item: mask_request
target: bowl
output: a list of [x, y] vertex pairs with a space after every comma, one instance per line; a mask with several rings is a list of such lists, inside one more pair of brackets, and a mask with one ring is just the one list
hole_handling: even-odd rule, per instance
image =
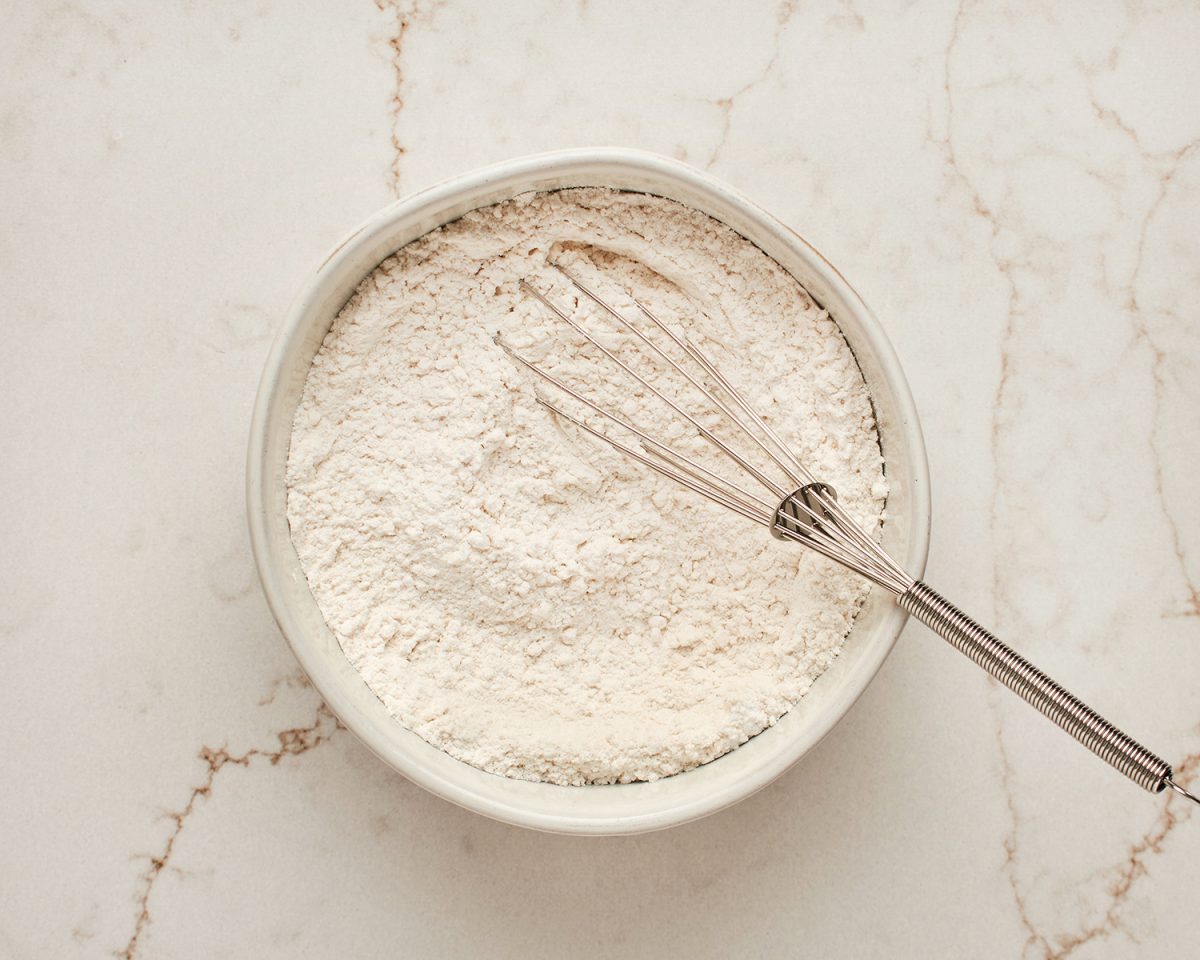
[[890, 489], [883, 544], [910, 574], [919, 578], [926, 562], [930, 509], [925, 448], [911, 395], [896, 356], [878, 321], [840, 273], [804, 240], [728, 185], [685, 164], [644, 152], [620, 149], [581, 149], [522, 157], [442, 182], [380, 210], [333, 249], [295, 301], [270, 351], [256, 400], [250, 436], [247, 471], [248, 517], [255, 561], [272, 614], [311, 681], [338, 718], [387, 764], [433, 793], [486, 816], [525, 827], [564, 833], [604, 835], [636, 833], [672, 826], [716, 812], [756, 792], [790, 768], [842, 718], [875, 675], [897, 639], [907, 617], [882, 588], [873, 587], [837, 659], [790, 712], [744, 745], [701, 767], [659, 781], [611, 785], [566, 786], [519, 781], [488, 773], [449, 756], [398, 724], [354, 669], [325, 623], [305, 579], [288, 531], [285, 476], [292, 420], [310, 364], [332, 322], [361, 280], [400, 247], [469, 211], [530, 191], [592, 186], [656, 194], [701, 210], [749, 239], [791, 273], [836, 320], [859, 363], [874, 403]]

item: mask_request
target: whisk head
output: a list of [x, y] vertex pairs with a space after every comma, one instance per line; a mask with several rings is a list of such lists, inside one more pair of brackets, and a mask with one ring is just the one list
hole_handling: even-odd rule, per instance
[[[601, 429], [570, 413], [538, 391], [537, 400], [552, 413], [663, 476], [745, 518], [764, 526], [778, 539], [801, 543], [900, 596], [915, 582], [842, 507], [832, 486], [816, 479], [768, 423], [691, 337], [667, 324], [635, 297], [629, 297], [638, 314], [634, 321], [562, 265], [552, 262], [553, 267], [618, 330], [630, 335], [642, 358], [673, 372], [672, 379], [685, 386], [690, 402], [672, 395], [654, 383], [644, 363], [627, 362], [590, 330], [584, 311], [564, 307], [526, 279], [519, 288], [579, 335], [612, 372], [639, 386], [706, 441], [739, 472], [736, 480], [703, 464], [623, 414], [619, 409], [585, 395], [534, 361], [512, 349], [497, 333], [495, 341], [514, 361], [560, 393], [597, 415], [607, 428]], [[719, 436], [713, 415], [727, 436]]]

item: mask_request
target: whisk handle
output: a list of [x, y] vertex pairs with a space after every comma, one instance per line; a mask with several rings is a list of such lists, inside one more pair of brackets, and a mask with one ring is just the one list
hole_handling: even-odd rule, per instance
[[1116, 769], [1148, 791], [1158, 793], [1170, 786], [1174, 789], [1171, 766], [1110, 723], [925, 584], [919, 581], [898, 598], [899, 605], [920, 621]]

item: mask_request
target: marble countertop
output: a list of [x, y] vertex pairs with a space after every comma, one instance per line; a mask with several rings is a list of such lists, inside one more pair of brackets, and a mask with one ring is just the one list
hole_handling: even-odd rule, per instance
[[0, 957], [764, 956], [1096, 958], [1195, 954], [1200, 946], [1200, 814], [1128, 784], [915, 624], [858, 705], [800, 765], [748, 802], [699, 823], [636, 838], [592, 840], [541, 835], [491, 822], [432, 797], [378, 763], [322, 706], [275, 628], [258, 586], [246, 539], [242, 470], [251, 404], [271, 337], [293, 295], [333, 243], [380, 205], [447, 175], [527, 152], [599, 143], [640, 147], [680, 158], [729, 180], [798, 230], [843, 270], [879, 315], [905, 365], [926, 430], [935, 492], [930, 581], [1200, 784], [1200, 230], [1200, 10], [1194, 4], [1022, 3], [483, 3], [169, 4], [131, 1], [16, 5], [0, 38], [0, 180], [5, 341], [0, 434], [4, 783], [0, 791]]

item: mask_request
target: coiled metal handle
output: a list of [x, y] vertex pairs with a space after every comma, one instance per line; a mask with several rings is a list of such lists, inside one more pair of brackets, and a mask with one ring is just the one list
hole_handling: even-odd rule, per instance
[[897, 599], [900, 606], [1041, 712], [1085, 746], [1146, 790], [1157, 794], [1169, 786], [1181, 793], [1185, 792], [1173, 783], [1171, 766], [1110, 723], [925, 584], [918, 581]]

